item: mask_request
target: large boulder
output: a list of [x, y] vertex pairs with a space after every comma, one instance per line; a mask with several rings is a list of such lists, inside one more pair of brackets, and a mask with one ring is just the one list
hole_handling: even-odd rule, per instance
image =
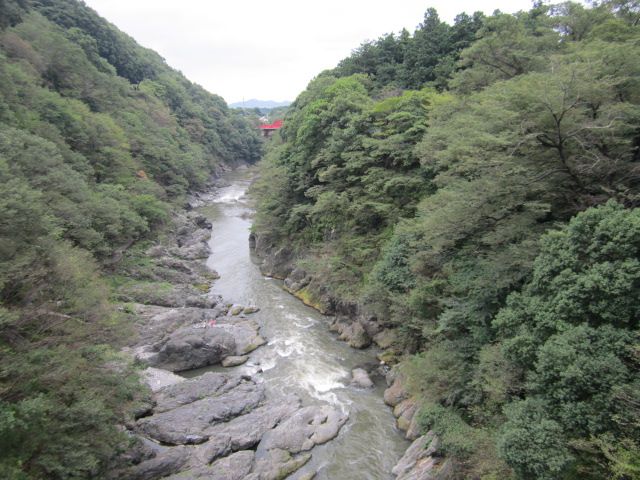
[[218, 423], [225, 422], [255, 408], [265, 400], [264, 386], [252, 382], [242, 381], [236, 387], [220, 395], [207, 396], [203, 391], [203, 397], [199, 400], [182, 405], [138, 420], [135, 428], [138, 433], [164, 444], [173, 445], [199, 444], [206, 442], [209, 438], [212, 427]]
[[255, 453], [251, 451], [246, 450], [234, 453], [226, 457], [221, 458], [211, 465], [197, 467], [184, 472], [169, 476], [167, 479], [174, 480], [188, 480], [195, 479], [218, 480], [242, 480], [246, 479], [252, 469]]
[[368, 347], [372, 344], [372, 340], [362, 324], [356, 321], [357, 322], [345, 323], [338, 323], [339, 339], [347, 342], [351, 347], [360, 349]]
[[247, 362], [250, 356], [246, 355], [241, 355], [243, 356], [230, 356], [223, 359], [221, 363], [223, 367], [232, 367], [241, 365]]
[[155, 305], [163, 307], [170, 307], [177, 308], [188, 307], [211, 308], [215, 307], [217, 303], [215, 297], [211, 297], [204, 294], [193, 285], [175, 284], [148, 282], [144, 282], [120, 287], [119, 292], [120, 298], [126, 298], [130, 301], [146, 305]]
[[167, 338], [170, 333], [184, 327], [199, 327], [203, 328], [207, 325], [209, 321], [223, 315], [226, 310], [226, 306], [215, 298], [213, 300], [217, 302], [214, 308], [201, 308], [195, 307], [173, 308], [169, 308], [157, 306], [149, 306], [137, 305], [135, 309], [137, 315], [136, 316], [135, 326], [140, 334], [135, 339], [135, 344], [139, 347], [144, 347], [156, 344]]
[[385, 404], [394, 407], [401, 403], [403, 401], [409, 398], [409, 394], [407, 392], [404, 387], [404, 383], [402, 375], [397, 374], [393, 383], [389, 388], [385, 390], [383, 399], [384, 399]]
[[255, 322], [251, 320], [243, 318], [234, 318], [232, 319], [227, 318], [217, 323], [214, 328], [223, 329], [233, 336], [236, 346], [235, 355], [240, 356], [246, 354], [267, 343], [265, 339], [259, 335], [259, 325]]
[[351, 385], [369, 389], [370, 388], [374, 388], [375, 384], [374, 384], [366, 370], [361, 368], [357, 368], [352, 371], [352, 377]]
[[270, 402], [252, 411], [224, 423], [218, 424], [206, 430], [209, 441], [199, 446], [194, 458], [197, 463], [202, 464], [210, 463], [220, 457], [225, 456], [232, 452], [251, 448], [260, 443], [266, 433], [277, 425], [284, 419], [290, 417], [300, 408], [301, 402], [300, 398], [296, 396], [290, 396], [276, 402]]
[[199, 323], [178, 329], [146, 350], [147, 355], [140, 355], [149, 365], [175, 372], [190, 370], [220, 363], [227, 357], [242, 356], [265, 344], [266, 340], [258, 334], [259, 327], [256, 323], [248, 319], [226, 317], [222, 319], [218, 318], [213, 326], [208, 328], [208, 322]]
[[202, 328], [184, 327], [175, 332], [155, 346], [156, 353], [145, 360], [152, 366], [176, 372], [190, 370], [219, 363], [226, 357], [236, 353], [236, 345], [234, 336], [227, 330], [219, 328]]
[[269, 451], [257, 461], [255, 463], [251, 474], [247, 476], [245, 480], [280, 480], [285, 478], [302, 467], [311, 459], [311, 455], [303, 455], [294, 457], [287, 451], [278, 449], [274, 449]]
[[281, 449], [293, 453], [309, 450], [318, 444], [324, 443], [336, 437], [341, 427], [347, 420], [348, 416], [327, 405], [313, 406], [302, 408], [267, 435], [257, 450]]
[[190, 453], [190, 448], [183, 446], [161, 450], [153, 458], [145, 460], [125, 470], [112, 472], [106, 477], [110, 479], [133, 480], [148, 480], [164, 478], [183, 470], [189, 459]]
[[275, 251], [271, 251], [264, 259], [260, 269], [263, 275], [280, 279], [284, 279], [289, 276], [292, 271], [295, 267], [295, 261], [296, 257], [294, 247], [284, 247]]
[[218, 373], [208, 372], [194, 379], [185, 379], [181, 377], [181, 382], [166, 386], [156, 393], [155, 398], [156, 405], [153, 409], [153, 414], [160, 413], [193, 403], [207, 397], [219, 396], [232, 390], [239, 386], [242, 381], [240, 377], [234, 377]]
[[425, 435], [415, 440], [400, 460], [392, 470], [392, 474], [396, 476], [396, 480], [420, 480], [435, 479], [438, 471], [442, 463], [442, 458], [435, 456], [439, 441], [438, 437], [431, 431]]
[[394, 414], [397, 419], [397, 424], [399, 429], [404, 431], [408, 431], [410, 427], [412, 421], [417, 411], [417, 401], [415, 397], [410, 397], [409, 399], [405, 400], [399, 404], [394, 408]]

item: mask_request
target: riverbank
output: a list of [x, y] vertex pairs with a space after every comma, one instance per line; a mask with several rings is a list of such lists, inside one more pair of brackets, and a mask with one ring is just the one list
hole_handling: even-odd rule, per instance
[[452, 469], [452, 465], [438, 452], [439, 440], [433, 431], [424, 432], [419, 416], [420, 403], [418, 398], [409, 394], [406, 388], [406, 378], [398, 372], [397, 364], [400, 358], [400, 352], [394, 349], [395, 333], [376, 317], [366, 314], [358, 304], [338, 299], [326, 293], [313, 277], [298, 266], [297, 261], [305, 257], [296, 253], [293, 248], [286, 246], [279, 246], [255, 233], [251, 233], [250, 244], [255, 253], [261, 258], [260, 269], [263, 275], [283, 280], [283, 289], [309, 306], [328, 316], [329, 328], [338, 334], [338, 339], [347, 343], [350, 347], [362, 349], [374, 345], [382, 349], [377, 356], [382, 365], [396, 365], [385, 377], [387, 388], [384, 392], [384, 403], [391, 407], [399, 429], [405, 432], [405, 438], [413, 442], [391, 471], [397, 480], [445, 479]]
[[148, 397], [136, 407], [132, 417], [125, 425], [133, 446], [113, 464], [108, 479], [202, 478], [231, 480], [283, 478], [309, 461], [310, 455], [304, 453], [336, 436], [348, 417], [331, 406], [304, 406], [296, 394], [274, 399], [267, 398], [264, 385], [250, 375], [234, 375], [210, 372], [193, 379], [186, 379], [176, 373], [218, 364], [233, 365], [245, 362], [251, 352], [267, 342], [259, 333], [259, 327], [250, 317], [258, 307], [235, 305], [209, 293], [211, 282], [220, 276], [204, 264], [210, 253], [211, 222], [197, 212], [180, 212], [173, 217], [174, 229], [164, 243], [148, 249], [140, 259], [123, 263], [118, 272], [128, 279], [118, 289], [118, 298], [131, 315], [138, 334], [126, 350], [149, 367], [142, 374], [150, 389]]
[[[399, 399], [393, 412], [405, 423], [413, 411], [411, 400], [396, 392], [402, 388], [395, 373], [382, 382], [368, 376], [377, 369], [368, 350], [350, 349], [327, 331], [325, 316], [318, 317], [258, 272], [258, 259], [250, 254], [248, 245], [240, 246], [234, 236], [241, 235], [246, 243], [249, 222], [242, 189], [221, 183], [217, 196], [206, 196], [210, 206], [178, 215], [170, 240], [146, 250], [143, 263], [128, 273], [133, 280], [120, 290], [121, 299], [135, 316], [140, 335], [129, 347], [139, 360], [153, 366], [144, 372], [152, 392], [125, 427], [132, 438], [140, 441], [124, 458], [131, 466], [114, 468], [110, 478], [283, 478], [298, 470], [297, 478], [335, 479], [337, 472], [353, 472], [349, 478], [392, 479], [391, 470], [401, 479], [433, 477], [411, 477], [427, 459], [437, 469], [438, 463], [423, 446], [425, 439], [417, 439], [408, 456], [398, 461], [409, 445], [395, 429], [389, 408], [382, 403], [383, 392], [388, 405]], [[286, 326], [288, 322], [302, 327], [299, 333]], [[219, 272], [206, 266], [219, 262]], [[317, 348], [313, 346], [317, 334], [322, 339]], [[206, 285], [214, 287], [212, 292], [204, 292]], [[244, 308], [254, 302], [259, 308]]]

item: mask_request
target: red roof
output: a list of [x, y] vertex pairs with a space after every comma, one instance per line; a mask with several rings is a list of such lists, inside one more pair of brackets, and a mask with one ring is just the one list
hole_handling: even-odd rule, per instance
[[278, 129], [279, 128], [283, 127], [283, 120], [278, 120], [278, 121], [271, 125], [264, 125], [260, 126], [261, 129], [270, 130]]

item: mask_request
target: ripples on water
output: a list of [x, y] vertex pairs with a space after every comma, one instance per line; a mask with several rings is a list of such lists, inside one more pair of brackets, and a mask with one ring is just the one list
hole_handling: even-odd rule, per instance
[[[389, 472], [408, 447], [408, 443], [397, 429], [391, 410], [382, 400], [384, 382], [378, 378], [376, 390], [359, 389], [349, 386], [352, 369], [377, 362], [374, 350], [356, 350], [337, 340], [335, 334], [329, 332], [326, 318], [283, 290], [281, 281], [262, 276], [257, 265], [258, 259], [252, 258], [248, 245], [250, 203], [245, 194], [252, 176], [250, 171], [240, 170], [228, 173], [227, 179], [232, 185], [221, 189], [211, 205], [198, 209], [213, 223], [211, 245], [213, 252], [207, 263], [222, 276], [214, 284], [212, 293], [221, 295], [225, 300], [246, 305], [255, 304], [262, 309], [251, 316], [261, 327], [261, 334], [268, 340], [268, 344], [251, 353], [249, 363], [228, 370], [216, 365], [207, 370], [232, 372], [251, 375], [257, 381], [263, 381], [271, 398], [297, 393], [302, 397], [305, 405], [329, 403], [349, 415], [349, 419], [336, 439], [312, 450], [312, 460], [297, 474], [318, 471], [317, 480], [389, 480], [394, 478]], [[191, 374], [204, 373], [202, 369]]]

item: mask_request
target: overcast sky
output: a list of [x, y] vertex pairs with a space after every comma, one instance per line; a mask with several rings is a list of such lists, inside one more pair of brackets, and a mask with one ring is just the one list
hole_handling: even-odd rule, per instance
[[318, 0], [275, 0], [271, 1], [241, 0], [85, 0], [86, 4], [144, 46], [157, 51], [172, 67], [182, 71], [190, 80], [221, 96], [229, 103], [252, 99], [283, 101], [292, 101], [319, 72], [333, 67], [366, 40], [374, 40], [387, 33], [396, 33], [406, 28], [412, 33], [424, 17], [427, 8], [434, 7], [442, 20], [450, 24], [458, 13], [480, 11], [490, 15], [496, 8], [506, 13], [531, 9], [532, 0]]

